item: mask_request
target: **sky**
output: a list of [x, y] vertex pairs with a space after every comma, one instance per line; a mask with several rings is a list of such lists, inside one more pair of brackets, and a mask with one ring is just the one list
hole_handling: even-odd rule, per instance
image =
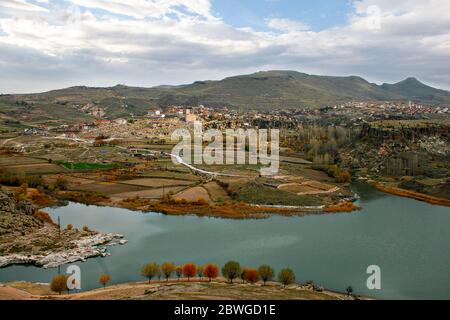
[[166, 84], [172, 85], [190, 83], [199, 80], [216, 80], [231, 76], [266, 70], [294, 70], [312, 74], [342, 76], [357, 75], [376, 83], [394, 83], [413, 76], [427, 84], [450, 91], [450, 0], [321, 0], [316, 1], [302, 0], [0, 0], [0, 93], [15, 93], [38, 92], [78, 85], [103, 87], [119, 84], [148, 87]]

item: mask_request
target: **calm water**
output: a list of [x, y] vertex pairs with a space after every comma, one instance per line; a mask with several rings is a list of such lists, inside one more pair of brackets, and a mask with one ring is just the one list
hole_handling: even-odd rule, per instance
[[[410, 199], [383, 194], [366, 185], [356, 185], [353, 189], [361, 195], [360, 205], [365, 209], [359, 212], [351, 214], [319, 215], [293, 218], [275, 216], [265, 220], [252, 220], [240, 221], [190, 216], [182, 217], [173, 217], [156, 214], [141, 214], [122, 209], [87, 206], [73, 203], [66, 207], [48, 210], [54, 217], [61, 216], [63, 225], [71, 223], [80, 228], [85, 224], [98, 231], [123, 233], [130, 242], [125, 246], [109, 247], [112, 257], [91, 259], [84, 263], [77, 263], [81, 267], [83, 289], [98, 288], [97, 279], [101, 273], [111, 274], [114, 283], [140, 280], [139, 271], [144, 263], [152, 261], [171, 261], [175, 263], [194, 262], [200, 264], [211, 262], [221, 264], [230, 259], [239, 260], [243, 266], [256, 266], [268, 263], [278, 270], [287, 266], [294, 269], [300, 281], [312, 280], [328, 288], [343, 291], [350, 285], [354, 288], [355, 293], [389, 299], [422, 298], [450, 299], [450, 208], [433, 206]], [[47, 282], [57, 273], [57, 269], [46, 270], [34, 267], [14, 266], [0, 269], [0, 282], [20, 280]], [[382, 291], [371, 291], [366, 288], [366, 270], [369, 265], [380, 265], [382, 272]]]

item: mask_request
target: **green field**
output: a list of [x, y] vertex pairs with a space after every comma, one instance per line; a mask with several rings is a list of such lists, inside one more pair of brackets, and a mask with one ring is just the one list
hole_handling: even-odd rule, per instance
[[117, 166], [116, 164], [108, 163], [105, 164], [101, 163], [85, 163], [81, 162], [77, 163], [67, 162], [59, 162], [57, 163], [61, 165], [67, 169], [80, 170], [99, 170], [112, 169], [116, 167]]

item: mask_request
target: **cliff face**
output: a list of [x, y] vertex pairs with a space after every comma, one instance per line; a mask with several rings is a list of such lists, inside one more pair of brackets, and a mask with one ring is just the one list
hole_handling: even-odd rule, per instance
[[429, 136], [437, 137], [448, 141], [449, 137], [448, 132], [448, 126], [439, 124], [429, 125], [416, 125], [402, 126], [401, 124], [396, 126], [392, 125], [381, 126], [365, 123], [361, 131], [360, 138], [365, 138], [374, 139], [379, 142], [398, 141], [403, 141], [409, 143], [414, 143], [423, 138]]
[[386, 121], [381, 123], [368, 123], [364, 125], [358, 138], [341, 155], [345, 164], [354, 170], [362, 170], [373, 177], [384, 176], [397, 178], [405, 176], [422, 177], [437, 179], [448, 179], [448, 163], [450, 163], [450, 148], [448, 132], [448, 126], [444, 123], [435, 123], [407, 121], [403, 122]]
[[9, 192], [0, 191], [0, 237], [13, 236], [18, 236], [35, 231], [43, 226], [43, 222], [39, 221], [34, 215], [37, 209], [32, 204], [27, 201], [16, 201], [13, 194]]

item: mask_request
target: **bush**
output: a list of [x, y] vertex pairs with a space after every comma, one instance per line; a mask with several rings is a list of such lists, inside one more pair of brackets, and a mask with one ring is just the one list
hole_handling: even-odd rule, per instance
[[197, 275], [199, 279], [200, 277], [200, 280], [203, 276], [203, 268], [204, 270], [203, 266], [201, 266], [197, 265]]
[[279, 274], [278, 277], [279, 282], [286, 286], [290, 284], [294, 283], [296, 278], [294, 273], [291, 269], [287, 268], [283, 269], [282, 269]]
[[54, 277], [51, 282], [50, 287], [51, 290], [60, 294], [65, 291], [68, 291], [67, 282], [67, 277], [64, 275], [58, 275]]
[[225, 278], [231, 281], [229, 282], [233, 284], [233, 280], [239, 277], [241, 272], [241, 268], [239, 263], [235, 261], [230, 261], [226, 263], [222, 269], [222, 273]]
[[55, 183], [55, 187], [59, 189], [60, 190], [67, 190], [68, 181], [64, 178], [60, 177], [58, 177]]
[[175, 270], [176, 275], [178, 279], [179, 281], [183, 273], [183, 268], [181, 266], [177, 266], [175, 269]]

